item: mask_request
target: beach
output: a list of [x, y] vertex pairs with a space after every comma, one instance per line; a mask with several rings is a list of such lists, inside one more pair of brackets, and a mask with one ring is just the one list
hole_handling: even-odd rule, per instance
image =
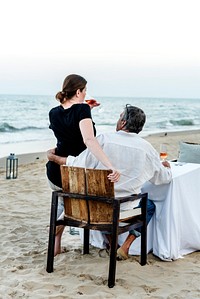
[[[0, 298], [4, 299], [15, 298], [32, 298], [36, 299], [49, 298], [59, 299], [70, 298], [121, 298], [136, 298], [140, 299], [157, 298], [177, 299], [182, 298], [200, 298], [199, 278], [200, 274], [200, 252], [195, 252], [175, 261], [169, 262], [162, 261], [151, 253], [148, 254], [148, 262], [146, 266], [140, 267], [138, 256], [131, 256], [128, 260], [117, 262], [116, 275], [116, 286], [110, 290], [107, 286], [107, 281], [109, 257], [99, 257], [99, 249], [91, 246], [89, 255], [82, 255], [82, 246], [79, 235], [70, 235], [67, 227], [64, 233], [62, 243], [66, 251], [54, 258], [54, 272], [50, 274], [46, 272], [46, 266], [51, 197], [51, 190], [48, 184], [45, 171], [46, 155], [45, 151], [52, 144], [46, 144], [41, 148], [27, 147], [28, 151], [18, 152], [19, 164], [18, 179], [10, 180], [5, 179], [5, 157], [0, 158], [0, 182], [1, 186], [0, 201], [1, 212], [0, 223], [0, 232], [1, 242], [0, 249], [1, 279]], [[168, 160], [177, 159], [180, 141], [199, 142], [200, 138], [200, 130], [194, 131], [166, 132], [149, 135], [145, 138], [159, 151], [160, 143], [166, 143], [168, 147]], [[10, 148], [8, 153], [14, 151]]]

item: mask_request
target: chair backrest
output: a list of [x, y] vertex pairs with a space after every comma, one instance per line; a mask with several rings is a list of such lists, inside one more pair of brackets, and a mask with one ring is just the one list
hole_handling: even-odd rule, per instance
[[[110, 198], [114, 198], [114, 185], [107, 177], [110, 172], [111, 171], [107, 170], [87, 169], [78, 167], [74, 167], [62, 165], [61, 168], [62, 186], [64, 193], [72, 193], [84, 195], [89, 195], [94, 196], [98, 199], [99, 197]], [[112, 223], [113, 217], [113, 208], [112, 204], [105, 201], [92, 200], [76, 198], [66, 198], [64, 201], [65, 213], [66, 217], [87, 223], [95, 224]]]

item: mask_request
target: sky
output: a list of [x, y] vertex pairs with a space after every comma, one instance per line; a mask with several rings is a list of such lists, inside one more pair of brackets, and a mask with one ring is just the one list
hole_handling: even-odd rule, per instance
[[99, 96], [164, 97], [200, 98], [200, 40], [199, 36], [200, 22], [199, 14], [200, 0], [76, 0], [0, 0], [0, 94], [33, 94], [54, 95], [61, 90], [64, 78], [71, 73], [76, 73], [85, 77], [88, 82], [87, 86], [90, 94]]

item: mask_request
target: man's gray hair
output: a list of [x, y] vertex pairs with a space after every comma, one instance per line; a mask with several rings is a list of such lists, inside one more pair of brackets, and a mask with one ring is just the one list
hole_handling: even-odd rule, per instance
[[137, 134], [142, 130], [146, 120], [146, 116], [143, 110], [137, 107], [127, 104], [124, 110], [124, 114], [122, 116], [121, 120], [125, 120], [126, 122], [125, 129], [130, 132], [137, 133]]

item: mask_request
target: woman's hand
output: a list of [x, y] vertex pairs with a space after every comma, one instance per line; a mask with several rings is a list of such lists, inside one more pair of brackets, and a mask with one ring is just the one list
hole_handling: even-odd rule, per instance
[[113, 168], [112, 170], [111, 168], [112, 172], [108, 175], [108, 179], [112, 181], [110, 182], [114, 182], [114, 183], [119, 181], [120, 175], [120, 174], [117, 170]]
[[100, 103], [93, 99], [89, 100], [86, 100], [86, 102], [90, 107], [91, 109], [95, 107], [97, 107], [101, 104]]

